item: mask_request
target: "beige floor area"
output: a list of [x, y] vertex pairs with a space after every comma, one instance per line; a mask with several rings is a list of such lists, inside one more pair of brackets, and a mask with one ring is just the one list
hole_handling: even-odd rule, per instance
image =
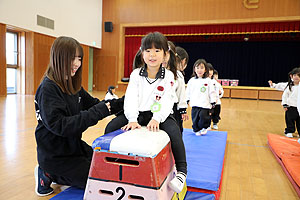
[[[221, 200], [251, 200], [255, 199], [268, 200], [294, 200], [299, 199], [297, 195], [285, 174], [267, 146], [267, 134], [272, 133], [282, 135], [285, 127], [284, 116], [284, 112], [279, 101], [270, 101], [238, 99], [222, 99], [221, 121], [219, 124], [219, 131], [228, 131], [228, 136], [222, 185]], [[9, 95], [6, 97], [0, 97], [0, 195], [0, 199], [6, 200], [41, 199], [48, 199], [61, 192], [59, 184], [54, 186], [55, 190], [53, 195], [45, 197], [38, 197], [34, 192], [34, 177], [33, 172], [34, 168], [37, 163], [36, 156], [36, 145], [34, 135], [34, 131], [37, 123], [35, 116], [33, 95]], [[91, 144], [93, 140], [103, 134], [106, 124], [113, 118], [110, 116], [101, 121], [96, 125], [88, 129], [84, 134], [83, 139]], [[105, 92], [93, 92], [92, 95], [101, 99], [105, 96]], [[185, 128], [191, 128], [191, 118], [183, 124]], [[121, 97], [122, 93], [116, 93]], [[297, 134], [294, 134], [296, 140]], [[190, 115], [190, 108], [188, 112]]]

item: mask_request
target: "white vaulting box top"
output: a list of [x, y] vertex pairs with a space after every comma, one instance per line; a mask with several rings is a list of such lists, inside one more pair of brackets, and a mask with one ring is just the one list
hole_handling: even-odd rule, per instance
[[142, 127], [141, 129], [137, 129], [128, 131], [121, 134], [113, 138], [110, 144], [110, 151], [116, 152], [120, 154], [143, 156], [144, 157], [154, 157], [168, 144], [170, 140], [169, 137], [165, 131], [161, 130], [157, 132], [148, 131], [146, 127]]

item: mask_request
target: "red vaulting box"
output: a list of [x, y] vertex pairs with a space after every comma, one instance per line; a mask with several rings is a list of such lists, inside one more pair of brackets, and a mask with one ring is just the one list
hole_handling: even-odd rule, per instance
[[151, 132], [144, 128], [126, 132], [118, 131], [99, 137], [94, 142], [100, 138], [101, 140], [101, 144], [95, 146], [93, 143], [94, 152], [89, 174], [89, 179], [104, 181], [120, 182], [153, 189], [159, 189], [162, 185], [171, 171], [174, 165], [174, 160], [172, 154], [169, 136], [163, 131], [155, 132]]

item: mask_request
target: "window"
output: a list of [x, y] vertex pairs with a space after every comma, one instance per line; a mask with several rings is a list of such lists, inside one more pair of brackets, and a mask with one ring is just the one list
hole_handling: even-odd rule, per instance
[[9, 94], [18, 92], [17, 91], [17, 78], [18, 58], [18, 33], [12, 32], [7, 32], [6, 35], [6, 53], [7, 73], [7, 93]]
[[7, 68], [6, 72], [7, 76], [7, 93], [10, 94], [17, 93], [16, 88], [17, 90], [17, 77], [16, 79], [17, 75], [17, 70], [13, 68]]

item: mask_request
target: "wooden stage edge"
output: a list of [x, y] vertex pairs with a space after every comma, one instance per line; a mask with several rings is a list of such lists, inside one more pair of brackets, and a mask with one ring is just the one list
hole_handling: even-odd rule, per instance
[[[282, 91], [275, 90], [274, 88], [264, 87], [260, 87], [240, 86], [222, 86], [224, 90], [224, 93], [223, 98], [235, 98], [246, 99], [265, 100], [277, 100], [281, 101], [282, 99]], [[125, 91], [127, 87], [128, 83], [129, 82], [124, 82], [118, 81], [118, 90], [121, 91]]]

